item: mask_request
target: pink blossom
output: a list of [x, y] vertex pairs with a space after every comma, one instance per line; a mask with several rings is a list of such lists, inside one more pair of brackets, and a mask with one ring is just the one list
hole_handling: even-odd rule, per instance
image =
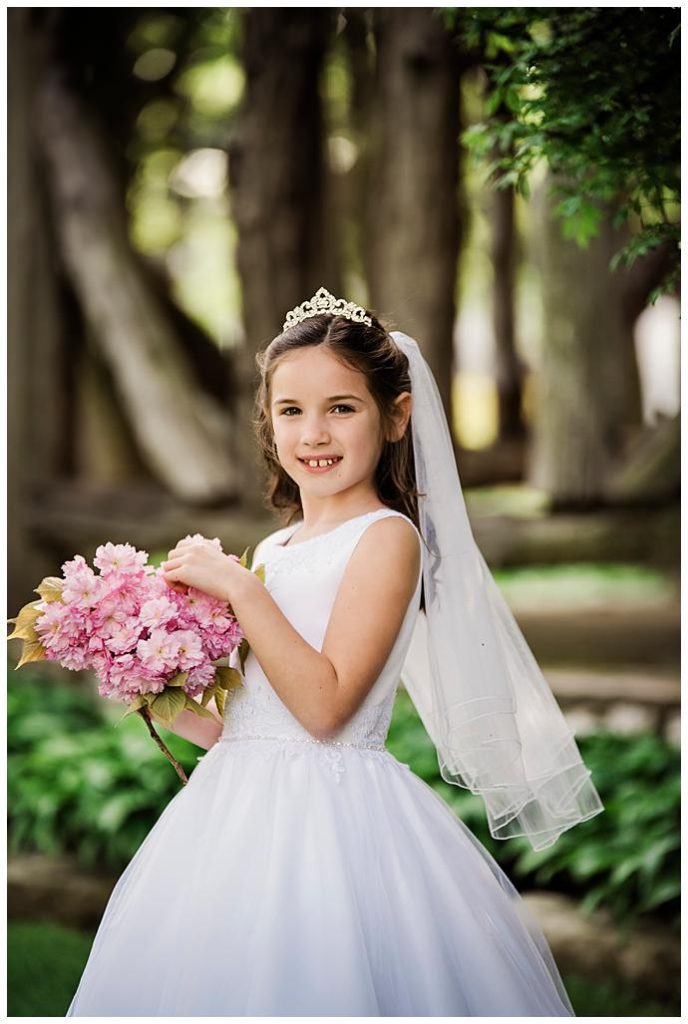
[[154, 629], [165, 625], [171, 621], [176, 615], [176, 609], [173, 603], [165, 597], [158, 597], [144, 602], [141, 607], [139, 617], [142, 624], [150, 629]]
[[114, 653], [119, 654], [132, 650], [138, 644], [141, 634], [141, 628], [136, 619], [128, 618], [117, 627], [106, 641], [108, 649]]
[[131, 586], [128, 582], [132, 577], [126, 577], [122, 579], [115, 579], [107, 577], [108, 586], [104, 588], [103, 596], [98, 605], [98, 611], [104, 618], [115, 612], [122, 612], [129, 617], [138, 613], [142, 601], [148, 596], [143, 588]]
[[178, 663], [182, 670], [188, 670], [201, 664], [205, 659], [201, 637], [190, 630], [178, 630], [173, 635], [178, 645], [177, 650]]
[[[173, 677], [181, 671], [189, 672], [183, 690], [194, 697], [213, 684], [216, 670], [212, 660], [231, 653], [245, 637], [238, 622], [229, 612], [227, 604], [193, 587], [183, 594], [173, 590], [166, 583], [163, 570], [147, 566], [147, 554], [127, 545], [106, 544], [98, 548], [94, 563], [101, 573], [95, 574], [80, 554], [63, 564], [64, 584], [59, 601], [41, 602], [35, 628], [48, 658], [74, 670], [90, 668], [96, 673], [100, 695], [128, 703], [141, 694], [161, 693]], [[212, 543], [222, 548], [216, 537]]]
[[175, 633], [170, 634], [165, 629], [156, 629], [151, 634], [149, 639], [139, 640], [136, 649], [136, 653], [143, 666], [154, 673], [170, 672], [179, 663], [179, 642]]
[[61, 592], [61, 601], [67, 604], [72, 604], [83, 607], [90, 607], [95, 605], [100, 595], [99, 580], [89, 566], [85, 565], [69, 573]]
[[222, 548], [222, 545], [218, 537], [216, 537], [209, 541], [209, 539], [198, 533], [192, 535], [188, 535], [182, 540], [189, 541], [208, 541], [218, 548], [221, 552]]
[[64, 562], [61, 568], [65, 580], [69, 581], [71, 577], [85, 570], [91, 571], [83, 556], [77, 554], [73, 560]]
[[60, 658], [60, 664], [67, 669], [77, 671], [83, 670], [91, 666], [91, 660], [87, 651], [81, 648], [70, 648], [63, 652]]
[[99, 678], [103, 678], [107, 677], [111, 669], [114, 659], [107, 649], [104, 649], [100, 652], [93, 653], [91, 657], [91, 668], [95, 671]]
[[140, 551], [128, 544], [113, 544], [109, 542], [98, 547], [94, 559], [94, 564], [104, 575], [113, 572], [130, 573], [139, 572], [145, 567], [148, 557], [147, 552]]
[[126, 611], [118, 606], [113, 600], [109, 599], [106, 601], [101, 601], [98, 608], [98, 613], [95, 619], [97, 631], [101, 637], [108, 638], [113, 636], [118, 632], [129, 617]]
[[187, 680], [184, 686], [184, 690], [189, 696], [194, 697], [203, 692], [207, 687], [213, 683], [216, 671], [215, 667], [211, 661], [206, 661], [191, 669]]

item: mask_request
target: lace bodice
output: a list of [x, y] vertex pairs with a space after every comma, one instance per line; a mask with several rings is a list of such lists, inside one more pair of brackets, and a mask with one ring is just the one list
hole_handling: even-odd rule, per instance
[[[326, 533], [286, 547], [283, 543], [301, 526], [299, 522], [277, 530], [259, 543], [254, 552], [252, 568], [262, 563], [265, 567], [265, 584], [272, 597], [297, 631], [317, 650], [321, 650], [327, 626], [345, 568], [360, 538], [369, 524], [391, 514], [411, 520], [396, 510], [384, 508], [355, 517]], [[313, 743], [314, 739], [282, 702], [268, 681], [253, 653], [249, 652], [245, 662], [243, 684], [228, 694], [222, 740], [270, 738]], [[358, 710], [333, 738], [317, 742], [335, 749], [344, 745], [383, 751], [402, 667], [411, 639], [419, 607], [422, 572], [422, 564], [416, 587], [394, 646], [380, 675]], [[239, 668], [238, 652], [234, 652], [229, 665]]]

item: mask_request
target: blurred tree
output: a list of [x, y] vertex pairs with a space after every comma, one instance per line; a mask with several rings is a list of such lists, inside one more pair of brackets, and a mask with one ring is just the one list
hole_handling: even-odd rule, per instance
[[372, 124], [373, 172], [367, 211], [371, 304], [422, 341], [425, 355], [435, 375], [447, 413], [451, 414], [451, 382], [453, 378], [453, 335], [457, 265], [460, 244], [458, 138], [460, 123], [460, 51], [433, 9], [389, 8], [375, 10], [376, 71], [375, 104]]
[[[539, 199], [538, 246], [545, 322], [529, 480], [549, 493], [554, 507], [589, 506], [610, 501], [648, 500], [650, 494], [672, 494], [677, 477], [675, 431], [663, 431], [666, 459], [651, 444], [653, 464], [662, 463], [662, 476], [651, 485], [644, 465], [637, 473], [624, 463], [642, 432], [639, 379], [632, 328], [641, 310], [662, 291], [675, 289], [678, 279], [678, 19], [674, 9], [621, 9], [473, 8], [444, 10], [444, 18], [460, 35], [473, 58], [479, 60], [485, 76], [486, 116], [463, 135], [478, 157], [488, 160], [491, 179], [506, 196], [494, 204], [495, 328], [498, 351], [498, 378], [513, 384], [513, 360], [509, 360], [509, 194], [514, 188], [529, 196], [529, 174], [541, 159], [549, 165], [550, 198]], [[500, 391], [500, 411], [507, 412], [506, 391]]]
[[64, 524], [78, 514], [83, 545], [85, 524], [96, 518], [89, 484], [110, 485], [109, 509], [115, 504], [112, 485], [123, 487], [122, 523], [129, 517], [132, 541], [142, 514], [136, 500], [137, 483], [193, 504], [233, 499], [255, 478], [252, 452], [240, 463], [230, 415], [216, 400], [231, 391], [231, 368], [211, 340], [178, 308], [160, 271], [134, 249], [129, 238], [127, 190], [133, 175], [132, 140], [141, 106], [160, 86], [135, 76], [127, 43], [141, 16], [138, 10], [14, 9], [9, 15], [10, 65], [9, 133], [12, 152], [9, 173], [9, 242], [15, 257], [10, 264], [9, 371], [11, 375], [9, 424], [13, 490], [10, 506], [12, 606], [24, 603], [37, 578], [54, 569], [56, 560], [73, 553], [74, 537], [64, 537]]
[[243, 37], [241, 56], [247, 82], [240, 117], [229, 144], [232, 209], [238, 233], [237, 261], [242, 284], [243, 320], [250, 354], [265, 346], [281, 329], [285, 312], [314, 293], [321, 284], [336, 291], [340, 280], [335, 226], [327, 215], [323, 117], [319, 85], [333, 17], [327, 9], [300, 8], [244, 8], [243, 13]]
[[501, 441], [522, 440], [525, 436], [525, 424], [523, 418], [523, 387], [526, 369], [516, 350], [515, 297], [515, 280], [518, 258], [518, 240], [515, 224], [515, 188], [508, 184], [505, 188], [494, 189], [491, 198], [491, 257], [493, 269], [493, 321], [496, 355], [496, 381], [498, 404], [498, 433]]
[[[92, 382], [110, 383], [132, 439], [132, 466], [140, 459], [165, 486], [185, 500], [205, 501], [231, 497], [237, 491], [237, 474], [227, 453], [230, 420], [205, 392], [180, 336], [179, 325], [184, 319], [154, 277], [129, 243], [126, 208], [127, 164], [125, 157], [140, 99], [131, 71], [121, 55], [125, 45], [112, 47], [112, 34], [124, 44], [138, 14], [130, 9], [109, 14], [111, 34], [95, 31], [90, 12], [53, 9], [46, 13], [33, 10], [21, 21], [16, 15], [10, 27], [23, 42], [32, 76], [27, 108], [11, 107], [11, 119], [26, 119], [33, 132], [29, 141], [31, 158], [38, 153], [49, 202], [46, 211], [53, 266], [58, 269], [62, 290], [60, 304], [69, 305], [70, 317], [58, 307], [55, 319], [69, 321], [72, 367], [82, 360], [80, 353], [95, 354], [107, 376], [88, 373], [79, 380], [84, 389]], [[213, 350], [209, 341], [187, 324], [184, 338], [193, 340], [193, 351]], [[110, 421], [115, 446], [122, 443], [121, 417]], [[14, 344], [27, 335], [23, 324], [18, 323]], [[69, 399], [71, 411], [84, 407], [73, 393]], [[64, 423], [49, 425], [57, 436], [64, 434]], [[74, 451], [76, 422], [67, 441]], [[102, 45], [105, 53], [102, 66], [97, 60]], [[98, 410], [100, 401], [89, 405]]]
[[197, 383], [170, 321], [146, 279], [129, 243], [123, 198], [113, 177], [99, 128], [83, 102], [69, 88], [59, 69], [53, 65], [38, 88], [38, 134], [48, 172], [48, 185], [61, 260], [83, 316], [87, 334], [111, 374], [119, 399], [141, 454], [154, 475], [182, 499], [200, 503], [231, 497], [237, 488], [237, 477], [227, 453], [229, 424]]
[[546, 181], [536, 192], [534, 205], [539, 214], [533, 234], [537, 241], [535, 252], [542, 279], [544, 337], [537, 381], [537, 410], [533, 426], [529, 482], [549, 494], [552, 507], [593, 507], [607, 501], [606, 487], [611, 473], [642, 420], [639, 376], [633, 341], [633, 324], [624, 313], [629, 271], [610, 272], [609, 263], [618, 241], [609, 217], [601, 224], [601, 233], [584, 248], [564, 238], [553, 212], [554, 199]]
[[27, 601], [35, 583], [55, 568], [43, 550], [30, 542], [32, 503], [41, 493], [45, 482], [65, 471], [69, 460], [67, 441], [71, 388], [66, 332], [61, 313], [61, 284], [52, 252], [52, 241], [45, 194], [37, 167], [31, 115], [35, 85], [37, 58], [30, 45], [29, 8], [17, 8], [8, 13], [10, 40], [8, 48], [8, 147], [11, 157], [8, 168], [8, 416], [8, 553], [9, 603], [14, 610]]
[[353, 236], [352, 261], [366, 282], [370, 281], [371, 272], [367, 217], [369, 197], [372, 186], [372, 124], [375, 89], [375, 53], [373, 27], [373, 11], [369, 9], [346, 8], [343, 20], [342, 35], [351, 82], [351, 91], [348, 114], [348, 131], [355, 150], [355, 158], [348, 174], [350, 198], [347, 195], [348, 228]]
[[[630, 265], [639, 257], [660, 249], [652, 297], [677, 288], [679, 269], [678, 259], [680, 180], [680, 8], [526, 8], [476, 8], [442, 9], [447, 23], [459, 26], [467, 46], [483, 55], [492, 86], [485, 122], [473, 126], [466, 139], [478, 152], [491, 156], [496, 146], [501, 155], [493, 164], [494, 179], [501, 185], [514, 184], [527, 196], [529, 173], [539, 160], [547, 160], [560, 201], [554, 211], [563, 218], [564, 233], [583, 244], [601, 232], [610, 205], [614, 207], [614, 228], [628, 220], [634, 229], [613, 261]], [[502, 113], [505, 106], [513, 113], [506, 123]]]

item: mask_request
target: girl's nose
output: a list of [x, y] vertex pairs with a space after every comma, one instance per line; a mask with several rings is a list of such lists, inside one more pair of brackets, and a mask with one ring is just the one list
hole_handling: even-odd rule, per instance
[[302, 442], [305, 444], [316, 444], [323, 441], [329, 441], [329, 432], [324, 423], [319, 423], [313, 420], [310, 424], [305, 424], [302, 436]]

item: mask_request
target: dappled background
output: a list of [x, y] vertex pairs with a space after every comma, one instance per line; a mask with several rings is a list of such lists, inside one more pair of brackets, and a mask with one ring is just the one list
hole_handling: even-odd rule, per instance
[[[286, 312], [321, 287], [365, 305], [419, 341], [441, 388], [475, 536], [575, 732], [606, 809], [537, 855], [525, 841], [493, 842], [479, 799], [440, 780], [435, 752], [402, 688], [387, 745], [445, 798], [511, 875], [547, 932], [579, 1015], [675, 1014], [678, 982], [679, 807], [678, 562], [679, 540], [679, 11], [671, 8], [259, 8], [14, 8], [9, 13], [9, 614], [31, 599], [33, 587], [78, 551], [90, 560], [98, 543], [128, 541], [158, 557], [189, 531], [218, 537], [237, 555], [279, 524], [268, 510], [251, 424], [256, 355], [280, 330]], [[93, 678], [35, 662], [9, 678], [10, 1014], [64, 1014], [110, 888], [180, 784], [135, 715], [118, 724], [124, 708], [97, 696]], [[165, 740], [190, 772], [203, 751], [165, 731]]]

